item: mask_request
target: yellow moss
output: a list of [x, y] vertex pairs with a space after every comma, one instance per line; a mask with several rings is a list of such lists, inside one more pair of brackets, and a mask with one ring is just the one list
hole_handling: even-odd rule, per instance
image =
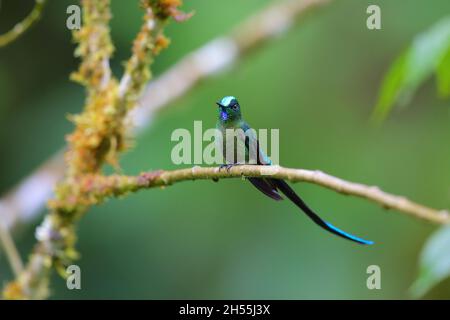
[[4, 287], [3, 294], [4, 299], [11, 300], [23, 300], [27, 298], [24, 294], [22, 288], [18, 282], [14, 281], [9, 283]]
[[119, 169], [118, 156], [127, 146], [124, 121], [127, 111], [135, 105], [144, 87], [151, 76], [149, 68], [154, 56], [169, 45], [169, 41], [161, 32], [168, 17], [178, 18], [181, 13], [177, 8], [182, 2], [178, 0], [144, 0], [140, 2], [145, 10], [142, 26], [132, 46], [132, 55], [125, 65], [125, 71], [130, 80], [129, 85], [119, 96], [119, 83], [112, 75], [108, 62], [114, 50], [110, 37], [109, 22], [111, 15], [109, 8], [110, 0], [83, 0], [83, 27], [72, 34], [78, 45], [74, 54], [82, 59], [77, 71], [71, 74], [71, 79], [85, 86], [87, 90], [87, 96], [82, 114], [69, 116], [75, 127], [73, 133], [67, 136], [68, 150], [65, 156], [68, 167], [64, 181], [57, 186], [54, 198], [47, 203], [51, 211], [44, 220], [50, 224], [43, 229], [44, 234], [35, 247], [25, 271], [18, 280], [7, 285], [4, 292], [5, 298], [12, 299], [43, 297], [48, 295], [48, 279], [51, 268], [56, 268], [61, 275], [65, 275], [65, 266], [79, 256], [75, 248], [76, 238], [75, 223], [90, 206], [101, 203], [111, 196], [119, 196], [138, 189], [138, 182], [135, 178], [117, 175], [105, 177], [101, 174], [101, 167], [106, 162]]
[[170, 39], [169, 39], [165, 36], [163, 34], [159, 34], [156, 38], [155, 40], [155, 44], [153, 49], [153, 53], [154, 55], [158, 55], [162, 50], [167, 48], [168, 47], [170, 43]]

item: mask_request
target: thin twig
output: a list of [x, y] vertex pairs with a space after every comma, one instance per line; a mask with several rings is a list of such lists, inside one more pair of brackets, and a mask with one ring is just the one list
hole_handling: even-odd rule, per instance
[[0, 220], [0, 242], [3, 246], [7, 258], [16, 277], [23, 271], [23, 264], [22, 260], [8, 229], [3, 225]]
[[135, 130], [140, 131], [148, 126], [156, 112], [165, 107], [191, 90], [199, 83], [226, 70], [234, 64], [255, 50], [259, 50], [283, 33], [293, 28], [296, 23], [303, 21], [308, 13], [329, 3], [332, 0], [288, 0], [277, 2], [258, 12], [233, 28], [232, 33], [216, 38], [190, 53], [155, 80], [149, 83], [139, 103], [140, 106], [130, 112], [130, 120], [134, 125]]
[[42, 165], [37, 168], [35, 172], [21, 181], [18, 185], [3, 196], [0, 201], [0, 219], [5, 227], [11, 231], [12, 227], [20, 223], [26, 223], [36, 217], [36, 215], [42, 212], [45, 204], [51, 196], [56, 183], [61, 180], [63, 174], [66, 166], [64, 162], [63, 151], [61, 150]]
[[1, 35], [0, 36], [0, 47], [5, 46], [17, 39], [33, 26], [40, 18], [43, 10], [47, 1], [48, 0], [35, 0], [35, 4], [32, 10], [28, 16], [23, 20], [15, 25], [11, 30]]

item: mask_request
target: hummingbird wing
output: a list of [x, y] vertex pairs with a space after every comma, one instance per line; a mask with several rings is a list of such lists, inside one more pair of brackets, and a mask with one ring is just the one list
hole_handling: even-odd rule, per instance
[[[354, 242], [365, 245], [370, 245], [374, 242], [363, 239], [348, 233], [338, 228], [327, 222], [318, 216], [295, 192], [284, 180], [271, 178], [249, 178], [249, 180], [253, 185], [270, 198], [277, 200], [282, 200], [282, 198], [278, 191], [279, 190], [289, 199], [301, 209], [311, 220], [324, 229], [336, 235]], [[245, 144], [248, 151], [256, 146], [257, 155], [258, 159], [256, 164], [263, 165], [270, 165], [271, 161], [260, 148], [257, 138], [253, 130], [247, 131], [250, 127], [245, 122], [242, 128], [246, 134], [246, 139]]]
[[[257, 165], [265, 165], [270, 164], [270, 160], [264, 153], [259, 146], [259, 142], [254, 131], [248, 129], [251, 129], [247, 123], [243, 123], [242, 128], [245, 133], [245, 145], [248, 155], [249, 160], [251, 159], [256, 160]], [[259, 190], [264, 194], [269, 197], [273, 199], [278, 201], [283, 199], [279, 193], [278, 194], [277, 188], [269, 179], [259, 178], [248, 178], [249, 181]]]
[[248, 178], [249, 181], [259, 190], [267, 196], [273, 199], [278, 201], [283, 199], [274, 186], [265, 179], [261, 178]]

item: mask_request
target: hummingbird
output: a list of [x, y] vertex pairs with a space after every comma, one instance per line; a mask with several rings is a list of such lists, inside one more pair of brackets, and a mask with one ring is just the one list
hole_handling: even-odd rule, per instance
[[[247, 159], [253, 163], [259, 165], [272, 165], [272, 161], [267, 156], [261, 149], [255, 132], [242, 117], [240, 104], [234, 96], [226, 96], [216, 103], [218, 106], [219, 115], [216, 127], [217, 131], [216, 142], [220, 144], [219, 148], [222, 152], [225, 162], [220, 168], [226, 167], [228, 171], [233, 166], [245, 163], [237, 160]], [[281, 179], [266, 177], [250, 177], [248, 179], [257, 189], [270, 198], [278, 201], [283, 199], [280, 193], [281, 192], [308, 216], [317, 225], [330, 232], [345, 239], [364, 245], [370, 245], [374, 242], [363, 239], [348, 233], [336, 227], [319, 217], [297, 194], [289, 185], [287, 182]], [[234, 140], [230, 145], [230, 138]]]

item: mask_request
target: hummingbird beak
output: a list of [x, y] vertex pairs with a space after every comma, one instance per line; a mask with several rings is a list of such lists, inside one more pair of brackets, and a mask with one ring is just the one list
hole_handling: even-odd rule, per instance
[[227, 108], [220, 103], [221, 102], [216, 102], [217, 106], [218, 105], [220, 109], [220, 116], [221, 120], [226, 121], [228, 118], [228, 114], [227, 114], [225, 109]]
[[216, 102], [216, 103], [220, 108], [223, 112], [225, 110], [225, 106], [223, 106], [220, 102]]

